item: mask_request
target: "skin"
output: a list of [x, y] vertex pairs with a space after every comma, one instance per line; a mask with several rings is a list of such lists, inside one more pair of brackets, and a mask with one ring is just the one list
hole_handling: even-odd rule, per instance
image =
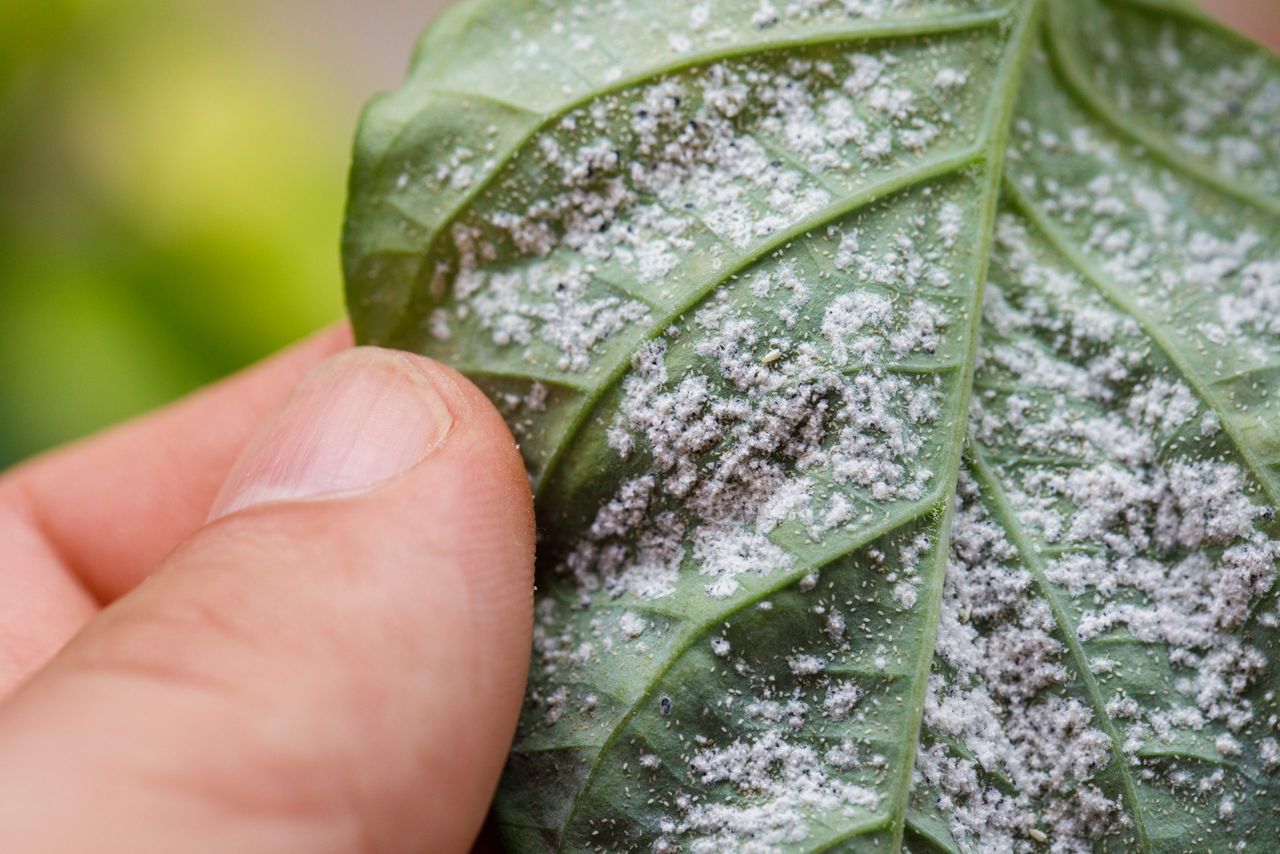
[[[459, 374], [420, 357], [351, 346], [346, 327], [329, 330], [249, 370], [161, 411], [23, 465], [0, 478], [0, 785], [0, 851], [382, 852], [467, 850], [483, 822], [519, 713], [530, 648], [534, 525], [527, 480], [514, 441], [489, 401]], [[435, 389], [453, 417], [447, 435], [406, 472], [369, 488], [308, 500], [270, 501], [205, 522], [224, 482], [301, 378], [319, 364], [314, 376], [359, 376], [365, 383], [403, 382], [406, 371]]]

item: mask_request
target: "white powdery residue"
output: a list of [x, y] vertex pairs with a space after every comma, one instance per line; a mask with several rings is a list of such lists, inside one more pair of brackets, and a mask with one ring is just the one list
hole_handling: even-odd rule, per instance
[[601, 540], [611, 536], [621, 535], [631, 530], [645, 518], [657, 480], [650, 474], [624, 482], [614, 499], [598, 509], [590, 529], [590, 535], [593, 540]]
[[1183, 272], [1188, 282], [1206, 289], [1217, 287], [1229, 276], [1238, 272], [1244, 267], [1252, 251], [1264, 241], [1256, 231], [1246, 230], [1230, 239], [1205, 231], [1197, 231], [1191, 234], [1185, 245], [1185, 256], [1189, 262]]
[[1155, 378], [1146, 387], [1131, 394], [1128, 406], [1128, 415], [1130, 419], [1144, 426], [1157, 428], [1167, 433], [1173, 432], [1199, 410], [1200, 403], [1182, 382], [1171, 382], [1162, 378]]
[[[1083, 192], [1052, 180], [1037, 188], [1045, 208], [1071, 220], [1082, 214], [1090, 224], [1084, 244], [1108, 275], [1138, 297], [1142, 310], [1166, 318], [1193, 339], [1185, 345], [1217, 350], [1234, 350], [1237, 359], [1246, 363], [1228, 373], [1241, 374], [1240, 368], [1266, 366], [1280, 328], [1280, 267], [1266, 238], [1243, 217], [1221, 214], [1209, 215], [1198, 198], [1160, 166], [1132, 156], [1132, 152], [1081, 127], [1074, 136], [1073, 162], [1057, 167], [1073, 173], [1110, 172], [1104, 187], [1098, 178]], [[1192, 294], [1196, 295], [1195, 305], [1216, 308], [1216, 312], [1185, 313]], [[1206, 126], [1217, 132], [1228, 117], [1210, 120], [1205, 112]], [[1216, 92], [1212, 97], [1219, 108], [1232, 100]], [[1264, 137], [1277, 146], [1274, 122]], [[1280, 175], [1273, 168], [1269, 179], [1280, 185]], [[1240, 167], [1242, 160], [1230, 156], [1227, 161]], [[1212, 379], [1213, 368], [1203, 367], [1204, 372]], [[1187, 324], [1188, 315], [1200, 320]]]
[[634, 437], [619, 425], [613, 425], [607, 430], [606, 439], [610, 447], [618, 454], [621, 459], [626, 460], [631, 454], [635, 448], [635, 442]]
[[[954, 755], [940, 742], [918, 752], [914, 786], [949, 815], [951, 834], [965, 846], [984, 851], [1017, 851], [1028, 836], [1052, 837], [1063, 851], [1089, 850], [1091, 840], [1118, 826], [1123, 814], [1119, 804], [1104, 797], [1087, 782], [1110, 762], [1111, 739], [1093, 724], [1091, 711], [1078, 700], [1054, 696], [1042, 690], [1067, 681], [1061, 660], [1066, 648], [1052, 637], [1053, 619], [1044, 603], [1027, 597], [1029, 575], [1018, 566], [1018, 555], [983, 507], [977, 485], [962, 477], [953, 524], [952, 561], [947, 570], [936, 648], [939, 661], [947, 664], [930, 678], [925, 707], [925, 725], [962, 742], [968, 755]], [[1013, 782], [1017, 795], [1008, 795], [984, 783], [981, 774], [998, 771]]]
[[823, 702], [823, 709], [827, 716], [835, 720], [842, 720], [848, 718], [853, 710], [866, 694], [863, 690], [851, 682], [834, 683], [829, 689]]
[[836, 610], [832, 610], [828, 615], [824, 631], [832, 641], [838, 643], [843, 639], [846, 628], [846, 620], [843, 614]]
[[808, 704], [794, 698], [785, 702], [769, 699], [753, 699], [745, 704], [744, 710], [749, 717], [755, 718], [770, 724], [785, 722], [791, 731], [797, 732], [803, 729], [809, 709]]
[[[838, 296], [828, 307], [823, 317], [821, 331], [831, 344], [833, 360], [840, 365], [848, 364], [852, 355], [854, 360], [865, 364], [875, 359], [878, 347], [883, 340], [883, 327], [893, 315], [893, 306], [887, 298], [878, 294], [859, 291]], [[852, 338], [865, 326], [869, 326], [874, 334], [858, 339]]]
[[958, 204], [952, 201], [948, 201], [941, 206], [938, 216], [938, 234], [942, 239], [947, 248], [954, 247], [963, 231], [965, 216], [964, 209]]
[[999, 625], [981, 638], [977, 643], [983, 658], [976, 670], [1001, 697], [1011, 701], [1027, 702], [1042, 689], [1066, 681], [1067, 673], [1060, 660], [1066, 648], [1051, 635], [1052, 619], [1043, 602], [1035, 601], [1021, 609], [1018, 622]]
[[[586, 299], [586, 279], [561, 257], [567, 252], [589, 262], [606, 262], [628, 268], [640, 283], [656, 283], [668, 277], [696, 245], [690, 234], [705, 223], [732, 244], [743, 248], [820, 210], [831, 196], [807, 173], [771, 156], [756, 137], [778, 135], [792, 154], [809, 160], [813, 169], [848, 169], [842, 148], [862, 138], [861, 123], [844, 104], [822, 97], [837, 69], [805, 61], [789, 71], [765, 74], [746, 63], [723, 63], [655, 83], [632, 95], [610, 95], [564, 118], [556, 132], [540, 136], [536, 144], [548, 173], [547, 180], [562, 183], [557, 192], [537, 194], [525, 209], [491, 211], [485, 229], [460, 224], [453, 229], [458, 260], [453, 284], [458, 316], [478, 314], [498, 346], [527, 345], [539, 335], [564, 352], [559, 369], [584, 371], [599, 344], [645, 316], [641, 304], [611, 294]], [[487, 269], [499, 253], [493, 228], [529, 259], [520, 273]], [[744, 112], [747, 103], [762, 106], [758, 111]]]
[[912, 118], [916, 94], [912, 89], [906, 86], [895, 86], [891, 83], [886, 82], [881, 85], [874, 86], [866, 95], [866, 103], [875, 111], [900, 121]]
[[[1229, 175], [1275, 186], [1280, 177], [1275, 168], [1275, 158], [1280, 152], [1274, 116], [1280, 103], [1280, 86], [1266, 68], [1264, 58], [1251, 52], [1242, 60], [1219, 58], [1205, 65], [1180, 61], [1184, 55], [1208, 55], [1214, 48], [1201, 33], [1175, 40], [1171, 28], [1164, 28], [1155, 43], [1129, 46], [1136, 63], [1158, 62], [1168, 69], [1177, 68], [1177, 74], [1160, 74], [1149, 78], [1149, 88], [1144, 94], [1148, 102], [1170, 116], [1169, 130], [1177, 145], [1194, 156], [1210, 160], [1217, 169]], [[1128, 89], [1123, 78], [1113, 74], [1106, 80], [1117, 92]]]
[[707, 587], [708, 596], [719, 599], [733, 595], [740, 587], [737, 577], [748, 573], [764, 575], [789, 569], [794, 565], [794, 558], [760, 534], [742, 527], [717, 526], [708, 524], [701, 527], [694, 533], [693, 556], [699, 567], [699, 573], [716, 578]]
[[554, 726], [565, 712], [569, 696], [567, 688], [561, 687], [545, 699], [544, 704], [545, 714], [544, 721], [549, 726]]
[[928, 301], [922, 300], [911, 300], [905, 323], [888, 337], [888, 346], [894, 355], [901, 358], [912, 353], [932, 353], [937, 351], [941, 333], [946, 324], [946, 316]]
[[933, 86], [948, 92], [959, 88], [967, 82], [968, 76], [967, 72], [948, 67], [939, 70], [934, 77], [932, 83]]
[[918, 600], [918, 589], [915, 583], [908, 581], [902, 581], [895, 584], [891, 592], [893, 599], [904, 609], [909, 609], [913, 608]]
[[857, 746], [852, 742], [846, 740], [837, 745], [831, 747], [824, 753], [823, 758], [826, 763], [838, 769], [845, 769], [855, 767], [861, 762]]
[[866, 489], [873, 501], [918, 500], [925, 494], [925, 487], [934, 473], [925, 467], [911, 469], [908, 460], [921, 449], [922, 437], [900, 415], [905, 408], [900, 402], [914, 391], [913, 383], [900, 376], [864, 369], [847, 383], [842, 406], [837, 413], [837, 423], [842, 425], [833, 446], [827, 454], [831, 472], [837, 483], [854, 485]]
[[524, 396], [521, 401], [522, 404], [528, 411], [538, 413], [545, 412], [547, 408], [547, 402], [549, 391], [546, 385], [538, 380], [531, 383], [529, 390]]
[[1216, 738], [1214, 743], [1215, 749], [1221, 756], [1239, 757], [1243, 751], [1238, 741], [1230, 735], [1225, 733], [1220, 735]]
[[810, 745], [790, 743], [773, 730], [752, 741], [736, 741], [726, 747], [703, 750], [692, 757], [689, 767], [699, 783], [709, 788], [728, 783], [738, 794], [735, 804], [691, 798], [675, 831], [688, 851], [704, 854], [728, 850], [769, 851], [785, 845], [803, 842], [809, 835], [808, 817], [815, 815], [845, 813], [857, 808], [868, 810], [878, 807], [880, 797], [873, 791], [843, 781], [828, 774], [815, 750]]
[[[754, 296], [762, 300], [772, 296], [777, 315], [787, 327], [794, 327], [799, 319], [801, 309], [808, 303], [812, 295], [812, 288], [793, 260], [786, 258], [775, 266], [766, 267], [752, 274], [750, 290]], [[784, 304], [774, 294], [783, 289], [790, 294]]]
[[1238, 291], [1222, 295], [1217, 301], [1217, 311], [1220, 322], [1235, 337], [1247, 332], [1256, 335], [1280, 336], [1280, 260], [1263, 259], [1243, 265], [1240, 270]]
[[[1192, 389], [1194, 374], [1184, 381], [1147, 338], [1038, 247], [1015, 218], [1000, 218], [986, 316], [1000, 331], [1001, 343], [981, 353], [985, 369], [997, 368], [1001, 384], [1017, 385], [1017, 395], [985, 391], [984, 402], [1004, 399], [1008, 420], [978, 416], [974, 432], [989, 446], [1015, 514], [1032, 538], [1032, 548], [1053, 544], [1045, 575], [1079, 608], [1075, 629], [1086, 650], [1097, 650], [1097, 637], [1132, 639], [1165, 656], [1175, 677], [1159, 686], [1158, 706], [1121, 693], [1105, 699], [1126, 755], [1148, 746], [1206, 740], [1221, 756], [1262, 756], [1265, 725], [1253, 690], [1272, 676], [1264, 655], [1238, 634], [1272, 597], [1280, 545], [1268, 529], [1265, 493], [1233, 456], [1194, 436], [1214, 437], [1222, 430], [1217, 417]], [[1089, 250], [1106, 254], [1110, 274], [1144, 299], [1143, 309], [1157, 316], [1190, 289], [1210, 312], [1218, 307], [1223, 353], [1234, 343], [1250, 358], [1250, 342], [1233, 336], [1265, 334], [1248, 319], [1248, 306], [1232, 303], [1258, 296], [1257, 246], [1258, 236], [1246, 228], [1217, 235], [1186, 215], [1191, 204], [1175, 193], [1176, 184], [1117, 169], [1113, 159], [1107, 176], [1090, 181], [1084, 192], [1046, 185], [1054, 215], [1077, 215], [1091, 223]], [[937, 648], [948, 662], [965, 649], [966, 667], [1000, 696], [1038, 696], [1037, 684], [1063, 681], [1053, 670], [1023, 665], [1013, 680], [985, 663], [993, 640], [1007, 627], [981, 624], [981, 637], [966, 644], [964, 613], [949, 629], [945, 605]], [[1203, 794], [1225, 794], [1222, 775], [1202, 776], [1175, 761], [1169, 771], [1142, 770], [1144, 778], [1183, 785], [1194, 778]], [[994, 655], [1014, 653], [1052, 663], [1051, 649], [1020, 625], [1015, 645], [1002, 640]], [[1072, 139], [1077, 151], [1095, 158], [1114, 151], [1083, 132]], [[1091, 669], [1125, 671], [1124, 665], [1091, 658]], [[1046, 462], [1005, 464], [1019, 454], [1043, 456]], [[1241, 324], [1228, 323], [1223, 310], [1235, 313]], [[1054, 721], [1071, 717], [1059, 709]]]
[[820, 532], [828, 531], [846, 524], [854, 518], [856, 507], [842, 494], [837, 492], [832, 495], [826, 504], [826, 511], [822, 517]]
[[[837, 270], [856, 274], [859, 281], [895, 292], [944, 291], [950, 287], [952, 274], [950, 266], [963, 229], [964, 208], [954, 201], [946, 201], [927, 214], [911, 217], [906, 224], [894, 231], [888, 240], [873, 243], [863, 240], [864, 236], [856, 226], [845, 231], [832, 261]], [[935, 241], [922, 239], [922, 235], [936, 234], [942, 239]]]
[[[1018, 850], [1016, 846], [1026, 827], [1034, 823], [1037, 817], [1014, 797], [1002, 793], [993, 787], [984, 789], [979, 782], [977, 762], [948, 754], [945, 744], [938, 743], [918, 751], [912, 785], [918, 788], [928, 786], [927, 792], [938, 808], [950, 814], [949, 830], [953, 837], [962, 842], [967, 850], [1008, 854]], [[1076, 850], [1089, 850], [1083, 846]]]
[[[694, 352], [703, 361], [696, 367], [681, 366], [679, 377], [668, 375], [666, 343], [660, 339], [640, 349], [622, 386], [623, 401], [607, 435], [610, 446], [626, 459], [643, 451], [653, 465], [650, 474], [626, 484], [604, 505], [586, 544], [570, 557], [578, 583], [613, 590], [640, 556], [630, 543], [650, 530], [654, 498], [676, 501], [695, 518], [691, 555], [703, 574], [716, 577], [706, 590], [715, 599], [737, 593], [743, 573], [763, 574], [791, 569], [793, 559], [765, 537], [784, 522], [794, 521], [817, 535], [854, 519], [856, 504], [843, 494], [832, 495], [824, 517], [814, 506], [812, 470], [826, 470], [838, 484], [861, 487], [872, 501], [918, 500], [933, 474], [914, 460], [940, 411], [929, 379], [881, 371], [875, 359], [856, 373], [834, 369], [815, 346], [767, 337], [768, 327], [728, 299], [714, 299], [693, 316]], [[905, 317], [892, 314], [892, 303], [880, 296], [864, 305], [848, 294], [827, 312], [832, 336], [867, 309], [883, 329], [862, 329], [875, 342], [906, 333], [920, 350], [931, 345], [919, 339], [921, 314], [904, 305]], [[673, 568], [685, 554], [682, 545], [665, 535], [653, 536], [646, 563], [651, 568]], [[748, 280], [751, 290], [776, 288], [778, 280], [759, 275]], [[651, 571], [655, 582], [646, 588], [671, 590], [669, 573]], [[665, 526], [673, 536], [689, 533]], [[882, 350], [883, 343], [868, 347], [868, 352]]]
[[623, 614], [619, 621], [619, 631], [625, 640], [631, 640], [636, 638], [643, 634], [648, 627], [647, 621], [635, 612], [629, 611]]
[[721, 658], [727, 657], [731, 651], [731, 644], [726, 638], [716, 638], [711, 641], [711, 648], [714, 655]]
[[874, 162], [884, 160], [893, 151], [893, 133], [888, 129], [880, 129], [868, 141], [861, 146], [860, 153], [866, 160]]
[[1273, 773], [1280, 768], [1280, 743], [1276, 738], [1268, 736], [1259, 743], [1259, 757], [1263, 770], [1268, 773]]
[[562, 269], [548, 263], [531, 265], [522, 270], [499, 273], [475, 272], [467, 305], [482, 327], [490, 332], [493, 343], [499, 346], [515, 344], [529, 346], [536, 337], [560, 353], [555, 366], [562, 371], [585, 372], [596, 346], [633, 324], [649, 319], [649, 309], [638, 302], [615, 296], [592, 297], [590, 293], [591, 277], [578, 264]]
[[751, 17], [751, 22], [752, 26], [762, 29], [775, 25], [779, 21], [778, 11], [769, 0], [761, 0], [759, 5]]
[[[587, 536], [577, 544], [565, 561], [563, 569], [574, 577], [579, 587], [585, 591], [604, 590], [609, 596], [619, 596], [628, 591], [643, 599], [659, 598], [674, 592], [680, 565], [686, 554], [684, 543], [685, 525], [674, 512], [666, 511], [650, 518], [649, 509], [657, 479], [650, 475], [625, 482], [615, 497], [599, 509]], [[623, 547], [617, 541], [642, 526], [633, 547]]]
[[885, 64], [882, 58], [863, 53], [851, 54], [848, 60], [853, 72], [845, 80], [843, 84], [844, 90], [851, 94], [860, 96], [869, 90], [880, 78], [885, 69]]
[[431, 335], [436, 339], [440, 341], [445, 341], [451, 338], [451, 331], [449, 323], [449, 314], [447, 309], [441, 308], [435, 308], [430, 314], [428, 320], [428, 329]]
[[1156, 512], [1155, 539], [1162, 548], [1196, 548], [1207, 545], [1223, 545], [1241, 540], [1262, 541], [1261, 534], [1255, 536], [1254, 522], [1263, 513], [1262, 508], [1252, 503], [1245, 493], [1246, 482], [1244, 473], [1236, 464], [1205, 461], [1175, 462], [1168, 466], [1169, 491], [1163, 494]]
[[814, 655], [798, 654], [788, 657], [787, 664], [792, 674], [799, 676], [817, 675], [825, 671], [827, 665], [825, 660]]
[[812, 517], [812, 484], [805, 477], [794, 477], [784, 481], [773, 495], [768, 498], [761, 506], [755, 517], [756, 529], [761, 533], [767, 534], [784, 521], [791, 520], [809, 522]]
[[858, 253], [861, 247], [861, 235], [858, 229], [851, 229], [841, 234], [841, 238], [833, 262], [837, 270], [844, 272], [854, 269], [858, 263], [859, 259]]
[[1207, 412], [1203, 417], [1200, 424], [1200, 434], [1203, 436], [1211, 436], [1215, 435], [1220, 431], [1221, 427], [1220, 419], [1215, 412]]

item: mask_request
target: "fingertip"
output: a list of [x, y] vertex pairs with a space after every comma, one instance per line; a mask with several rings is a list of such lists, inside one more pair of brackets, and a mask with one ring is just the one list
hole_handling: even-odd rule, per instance
[[[404, 471], [361, 490], [339, 491], [314, 500], [275, 500], [248, 506], [202, 529], [173, 552], [150, 581], [124, 597], [25, 689], [0, 730], [0, 744], [25, 743], [23, 758], [34, 768], [66, 742], [81, 745], [74, 772], [27, 775], [14, 766], [0, 771], [0, 793], [21, 791], [52, 809], [31, 819], [83, 841], [112, 836], [128, 842], [132, 826], [143, 824], [187, 850], [195, 826], [206, 850], [225, 850], [264, 830], [275, 839], [315, 840], [318, 827], [355, 828], [355, 837], [386, 850], [465, 850], [484, 819], [510, 744], [522, 702], [531, 644], [534, 523], [529, 486], [515, 441], [488, 397], [458, 373], [424, 357], [364, 349], [338, 358], [367, 380], [370, 371], [416, 372], [444, 402], [452, 420], [444, 438]], [[369, 407], [412, 408], [421, 389], [412, 383]], [[184, 802], [154, 792], [157, 780], [183, 780]], [[54, 705], [61, 710], [59, 739], [29, 737], [45, 728]], [[115, 780], [109, 797], [92, 781]], [[301, 454], [320, 446], [304, 442], [288, 446]], [[348, 436], [354, 447], [363, 440], [358, 429]]]

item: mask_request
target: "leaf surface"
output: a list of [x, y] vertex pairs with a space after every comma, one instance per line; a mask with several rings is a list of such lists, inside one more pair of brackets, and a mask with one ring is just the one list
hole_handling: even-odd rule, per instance
[[406, 85], [369, 106], [358, 138], [344, 246], [349, 302], [361, 341], [420, 351], [462, 368], [495, 400], [521, 443], [537, 498], [540, 527], [537, 629], [526, 709], [496, 805], [505, 840], [516, 850], [1196, 850], [1238, 843], [1261, 852], [1276, 845], [1275, 575], [1280, 495], [1280, 185], [1276, 174], [1280, 81], [1275, 60], [1177, 4], [1154, 2], [722, 2], [695, 4], [476, 0], [456, 6], [425, 34]]

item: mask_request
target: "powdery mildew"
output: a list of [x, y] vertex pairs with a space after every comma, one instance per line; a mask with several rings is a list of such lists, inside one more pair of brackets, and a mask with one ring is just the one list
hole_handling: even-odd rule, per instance
[[[926, 703], [924, 722], [930, 737], [916, 757], [916, 796], [934, 801], [920, 808], [945, 816], [949, 833], [964, 849], [985, 852], [1011, 852], [1051, 837], [1057, 850], [1090, 850], [1090, 840], [1125, 827], [1124, 807], [1092, 780], [1110, 761], [1110, 739], [1096, 727], [1089, 705], [1062, 689], [1071, 681], [1065, 646], [1054, 636], [1059, 632], [1048, 606], [1033, 595], [1034, 582], [1000, 525], [987, 513], [979, 486], [967, 476], [961, 480], [951, 542], [953, 561], [948, 571], [936, 647], [937, 658]], [[992, 784], [996, 776], [1010, 781], [1006, 788]]]
[[1280, 193], [1280, 80], [1276, 73], [1280, 63], [1260, 51], [1242, 49], [1240, 44], [1174, 18], [1153, 27], [1131, 9], [1092, 2], [1090, 14], [1075, 17], [1082, 31], [1078, 44], [1090, 62], [1090, 80], [1115, 106], [1129, 115], [1136, 113], [1166, 136], [1180, 152], [1231, 179], [1273, 194]]
[[[936, 486], [937, 471], [927, 460], [943, 411], [955, 411], [952, 363], [963, 344], [963, 325], [952, 319], [965, 258], [956, 219], [964, 183], [943, 182], [832, 225], [804, 243], [804, 253], [783, 251], [743, 275], [635, 356], [603, 436], [621, 465], [637, 467], [599, 506], [581, 538], [566, 545], [558, 569], [573, 579], [577, 593], [559, 604], [544, 600], [535, 640], [536, 681], [529, 701], [544, 725], [562, 727], [570, 709], [605, 727], [611, 714], [588, 684], [637, 653], [659, 666], [671, 666], [669, 648], [703, 631], [673, 615], [720, 612], [731, 629], [748, 613], [780, 626], [770, 598], [751, 605], [761, 590], [789, 586], [812, 600], [808, 645], [795, 636], [754, 664], [760, 645], [716, 635], [696, 647], [716, 673], [698, 678], [725, 690], [713, 713], [764, 727], [754, 740], [705, 737], [675, 748], [648, 743], [653, 734], [631, 723], [611, 751], [644, 739], [636, 766], [655, 773], [704, 764], [710, 769], [664, 808], [662, 845], [717, 851], [734, 841], [763, 850], [808, 839], [814, 815], [826, 813], [866, 821], [882, 806], [890, 764], [882, 751], [862, 769], [867, 781], [850, 780], [859, 746], [846, 735], [833, 742], [820, 731], [833, 725], [846, 734], [865, 730], [867, 708], [878, 716], [900, 707], [909, 683], [902, 663], [892, 692], [882, 682], [892, 659], [911, 655], [910, 648], [863, 650], [870, 684], [850, 675], [847, 660], [861, 638], [889, 638], [912, 623], [876, 632], [831, 602], [819, 554], [890, 518], [895, 508], [922, 503]], [[926, 529], [857, 553], [858, 567], [841, 583], [876, 588], [876, 622], [917, 605], [922, 577], [936, 563], [937, 529]], [[705, 706], [679, 679], [667, 675], [660, 683], [682, 686], [648, 713], [675, 722]], [[872, 313], [850, 312], [849, 293], [864, 294], [879, 307]], [[916, 275], [876, 279], [882, 266], [909, 266]], [[638, 632], [626, 622], [649, 610], [662, 616]], [[865, 289], [842, 293], [828, 285], [865, 277]], [[780, 668], [796, 683], [788, 693], [771, 676]], [[554, 736], [534, 731], [525, 735], [524, 750]], [[611, 619], [613, 601], [643, 603]], [[931, 230], [944, 235], [926, 243], [908, 237]], [[792, 286], [802, 268], [810, 285], [802, 290]], [[821, 334], [802, 336], [802, 322]]]
[[[1135, 822], [1169, 815], [1166, 792], [1175, 792], [1191, 815], [1249, 835], [1238, 809], [1267, 768], [1275, 722], [1266, 647], [1273, 643], [1277, 614], [1273, 589], [1280, 552], [1266, 491], [1223, 431], [1217, 411], [1196, 393], [1135, 318], [1083, 279], [1027, 220], [1010, 212], [998, 219], [973, 417], [979, 477], [961, 489], [938, 641], [938, 662], [924, 721], [933, 738], [917, 759], [917, 801], [965, 850], [1030, 850], [1049, 840], [1060, 851], [1087, 850], [1108, 835], [1134, 848], [1149, 844]], [[1250, 237], [1241, 252], [1209, 230], [1222, 225], [1163, 199], [1181, 190], [1172, 176], [1137, 169], [1108, 174], [1077, 190], [1053, 181], [1028, 183], [1036, 205], [1071, 224], [1073, 211], [1091, 210], [1085, 250], [1110, 242], [1112, 252], [1099, 268], [1156, 315], [1155, 294], [1171, 298], [1187, 286], [1149, 276], [1157, 257], [1188, 258], [1179, 273], [1192, 283], [1210, 317], [1222, 310], [1224, 293], [1248, 301], [1238, 288], [1248, 266], [1271, 263]], [[1069, 145], [1114, 164], [1125, 151], [1082, 124]], [[1025, 779], [1040, 764], [1027, 756], [1068, 760], [1072, 770], [1053, 779]], [[1057, 143], [1027, 124], [1019, 129], [1021, 152]], [[1255, 355], [1266, 351], [1253, 330], [1240, 330], [1233, 341]], [[1050, 705], [1051, 717], [1039, 723], [1027, 702]]]
[[[428, 330], [440, 342], [485, 340], [529, 371], [572, 376], [612, 363], [623, 340], [634, 347], [634, 331], [648, 328], [679, 295], [733, 263], [733, 259], [830, 208], [877, 176], [973, 139], [980, 102], [967, 95], [968, 77], [948, 65], [973, 37], [868, 49], [831, 46], [715, 63], [597, 99], [567, 114], [529, 143], [530, 156], [498, 178], [491, 205], [480, 204], [450, 228], [451, 260], [438, 260], [431, 289], [450, 298], [434, 311]], [[878, 274], [887, 282], [900, 281], [899, 270], [915, 275], [946, 275], [920, 266], [909, 240]], [[844, 269], [856, 258], [856, 235], [851, 236]]]
[[[946, 510], [959, 453], [977, 290], [1002, 129], [998, 72], [1017, 50], [999, 4], [894, 0], [731, 0], [690, 4], [607, 1], [477, 8], [452, 20], [419, 74], [433, 78], [421, 120], [444, 126], [426, 164], [395, 140], [378, 179], [405, 222], [366, 270], [411, 269], [406, 318], [394, 334], [477, 375], [512, 425], [529, 463], [545, 526], [531, 689], [501, 804], [506, 831], [527, 845], [602, 850], [775, 851], [897, 844], [905, 815], [909, 843], [982, 851], [1134, 849], [1228, 841], [1257, 848], [1269, 776], [1280, 768], [1274, 675], [1276, 530], [1267, 515], [1280, 491], [1273, 378], [1280, 377], [1276, 229], [1217, 192], [1237, 186], [1275, 190], [1272, 69], [1184, 22], [1153, 29], [1119, 6], [1075, 0], [1066, 25], [1044, 30], [1055, 57], [1088, 56], [1071, 98], [1037, 53], [1012, 130], [971, 427], [974, 460], [954, 510]], [[1154, 132], [1170, 140], [1163, 167], [1125, 140]], [[1152, 73], [1210, 54], [1224, 56], [1218, 72]], [[400, 256], [426, 233], [429, 261], [414, 268]], [[486, 40], [501, 47], [510, 75], [493, 76]], [[949, 530], [952, 561], [942, 585], [943, 537]], [[1120, 52], [1112, 27], [1133, 28]], [[602, 19], [628, 37], [604, 38]], [[926, 681], [934, 625], [937, 657]]]

